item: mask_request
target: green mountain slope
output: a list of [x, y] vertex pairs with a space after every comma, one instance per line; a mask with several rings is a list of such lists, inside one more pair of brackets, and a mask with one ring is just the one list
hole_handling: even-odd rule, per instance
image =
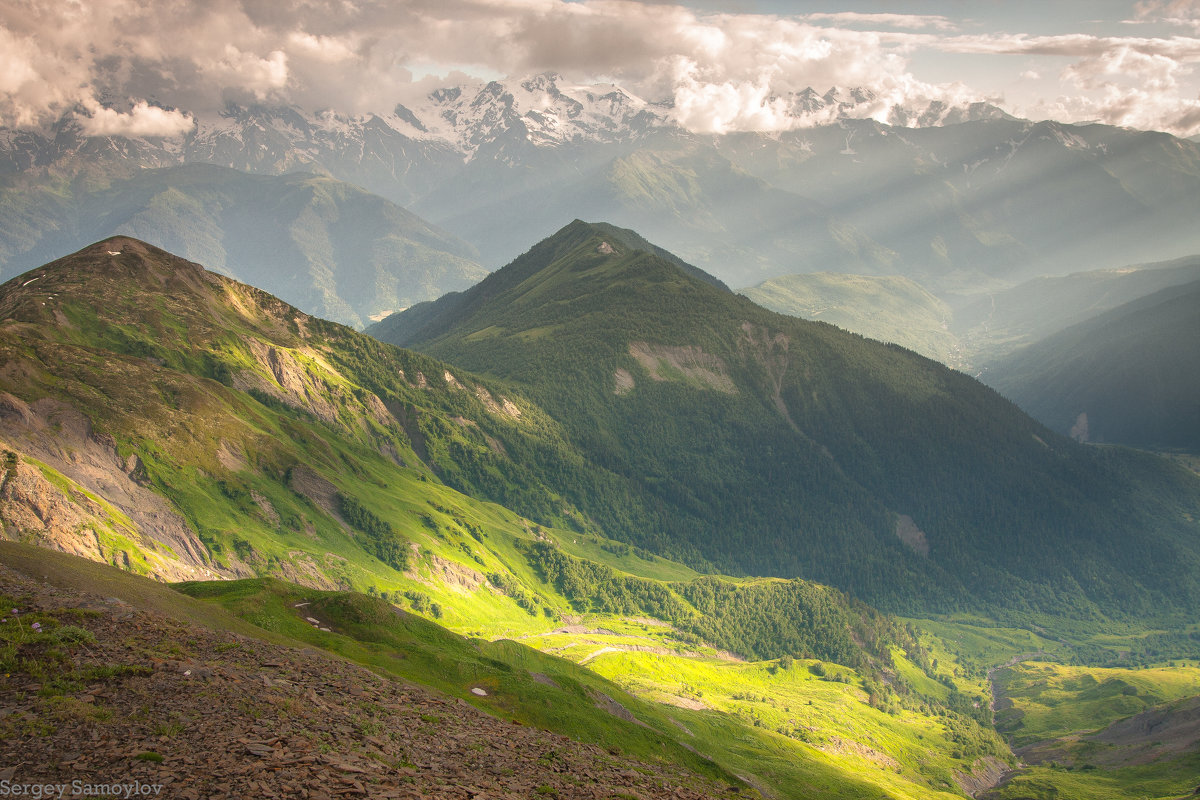
[[895, 343], [951, 366], [960, 366], [964, 357], [956, 336], [948, 331], [952, 313], [950, 307], [912, 280], [899, 276], [880, 277], [822, 272], [780, 276], [739, 292], [765, 308], [784, 314], [825, 322], [876, 340]]
[[[576, 516], [505, 449], [560, 444], [557, 427], [533, 406], [466, 378], [460, 381], [443, 365], [416, 354], [396, 351], [339, 325], [312, 318], [266, 294], [131, 239], [116, 237], [10, 282], [0, 290], [0, 349], [2, 357], [0, 436], [14, 456], [5, 480], [7, 523], [22, 529], [13, 515], [23, 508], [29, 525], [58, 513], [55, 527], [97, 556], [144, 562], [140, 571], [169, 575], [266, 573], [330, 588], [397, 580], [422, 560], [389, 540], [390, 532], [449, 551], [472, 539], [460, 524], [453, 529], [466, 540], [443, 543], [434, 533], [465, 502], [484, 518], [522, 529], [514, 514], [482, 509], [446, 485], [539, 509], [544, 524]], [[384, 514], [399, 515], [393, 532], [378, 523]], [[489, 570], [499, 563], [478, 564], [460, 548], [458, 559]]]
[[[112, 655], [179, 659], [224, 678], [267, 666], [240, 657], [261, 647], [254, 637], [328, 651], [384, 674], [422, 683], [494, 713], [642, 759], [669, 773], [682, 769], [745, 784], [780, 798], [950, 798], [991, 781], [1012, 758], [991, 727], [985, 667], [1042, 646], [1118, 659], [1132, 637], [1149, 648], [1160, 643], [1137, 626], [1081, 625], [1070, 646], [1020, 632], [943, 622], [955, 643], [878, 612], [830, 587], [799, 580], [707, 576], [610, 538], [589, 504], [595, 498], [640, 514], [641, 495], [611, 465], [599, 464], [566, 426], [510, 383], [484, 378], [304, 314], [276, 298], [126, 237], [117, 236], [0, 286], [0, 528], [3, 534], [161, 578], [253, 578], [189, 582], [180, 588], [206, 603], [188, 602], [162, 586], [85, 561], [8, 544], [0, 548], [0, 560], [25, 574], [237, 631], [240, 644], [193, 635], [164, 639], [129, 608], [117, 609], [122, 623], [140, 626], [134, 639], [95, 615], [40, 603], [0, 579], [5, 607], [25, 609], [0, 628], [7, 698], [36, 681], [44, 690], [20, 700], [65, 747], [78, 720], [102, 722], [109, 711], [122, 721], [114, 730], [141, 738], [149, 728], [126, 710], [164, 698], [140, 670], [110, 669]], [[631, 268], [650, 296], [662, 285], [755, 309], [719, 285], [694, 278], [678, 264], [638, 249], [641, 239], [606, 226], [583, 227], [609, 279]], [[726, 380], [703, 353], [640, 349], [661, 377], [687, 391], [718, 392]], [[364, 714], [363, 695], [325, 697], [332, 716], [391, 731], [390, 714], [406, 725], [431, 712], [399, 705]], [[559, 286], [541, 286], [538, 271], [504, 271], [496, 282], [558, 303], [570, 285], [588, 289], [587, 273], [565, 270]], [[154, 742], [165, 763], [213, 743], [191, 736], [186, 712]], [[6, 743], [30, 753], [30, 716], [13, 714], [0, 721]], [[280, 685], [265, 684], [267, 694], [244, 707], [270, 728]], [[989, 642], [990, 661], [967, 661], [975, 639]], [[633, 365], [633, 395], [651, 380]], [[703, 433], [686, 403], [678, 418]], [[906, 524], [897, 529], [916, 548], [920, 536]], [[577, 266], [567, 236], [564, 266]], [[456, 702], [438, 701], [438, 714], [454, 712]], [[1186, 654], [1186, 630], [1170, 634]], [[687, 304], [666, 307], [687, 322]], [[293, 657], [272, 654], [273, 671]]]
[[[283, 578], [187, 584], [187, 592], [223, 605], [277, 641], [280, 635], [340, 654], [387, 674], [427, 683], [496, 713], [644, 757], [715, 775], [739, 774], [781, 796], [861, 797], [864, 792], [902, 800], [956, 795], [955, 774], [970, 771], [976, 759], [1006, 756], [988, 723], [980, 687], [955, 684], [949, 658], [938, 668], [913, 629], [831, 589], [802, 581], [708, 577], [599, 535], [597, 524], [553, 488], [557, 484], [605, 486], [605, 469], [588, 462], [555, 421], [519, 393], [418, 354], [400, 351], [339, 325], [312, 318], [268, 295], [128, 238], [117, 236], [0, 286], [0, 527], [2, 534], [160, 578]], [[81, 570], [109, 595], [151, 597], [148, 581], [125, 582], [25, 550], [41, 576]], [[7, 671], [28, 683], [52, 667], [18, 640], [0, 637]], [[636, 699], [584, 667], [615, 652], [637, 666]], [[652, 684], [662, 658], [705, 677], [701, 688]], [[391, 605], [417, 612], [474, 641], [393, 611]], [[803, 725], [775, 706], [811, 707]], [[881, 759], [896, 766], [876, 776], [862, 770]], [[175, 654], [209, 659], [183, 643]], [[707, 701], [688, 699], [711, 687]]]
[[1148, 614], [1193, 608], [1200, 597], [1195, 513], [1200, 496], [1195, 477], [1155, 459], [1120, 452], [1088, 450], [1050, 433], [999, 396], [967, 377], [906, 351], [874, 343], [821, 324], [781, 316], [698, 280], [650, 253], [626, 247], [605, 228], [576, 221], [467, 292], [413, 309], [370, 329], [376, 335], [513, 383], [561, 422], [575, 445], [618, 478], [621, 494], [595, 494], [596, 484], [565, 478], [559, 489], [611, 535], [683, 558], [710, 560], [727, 570], [810, 578], [835, 585], [889, 608], [934, 609], [983, 604], [1012, 611]]
[[988, 382], [1051, 428], [1085, 441], [1119, 443], [1157, 449], [1178, 449], [1200, 454], [1200, 281], [1161, 291], [1119, 307], [1031, 345], [992, 366], [986, 374]]
[[0, 186], [0, 275], [12, 276], [115, 233], [139, 238], [266, 290], [317, 315], [361, 327], [379, 316], [469, 285], [486, 275], [472, 248], [389, 201], [330, 178], [301, 173], [278, 176], [256, 176], [212, 165], [192, 164], [173, 168], [144, 170], [124, 178], [97, 175], [69, 180], [55, 175], [8, 177]]

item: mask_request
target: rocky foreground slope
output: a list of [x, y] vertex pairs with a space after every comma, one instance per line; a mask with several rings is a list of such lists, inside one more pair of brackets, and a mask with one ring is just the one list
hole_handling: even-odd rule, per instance
[[99, 594], [74, 588], [77, 574], [44, 552], [5, 543], [0, 551], [1, 648], [4, 661], [0, 676], [0, 778], [10, 785], [63, 784], [162, 786], [159, 795], [185, 799], [237, 797], [507, 798], [714, 797], [732, 790], [659, 765], [643, 764], [555, 734], [496, 719], [462, 702], [417, 686], [392, 680], [315, 650], [293, 648], [191, 621], [175, 609], [154, 612], [144, 607], [146, 596], [130, 596], [128, 581], [110, 581]]

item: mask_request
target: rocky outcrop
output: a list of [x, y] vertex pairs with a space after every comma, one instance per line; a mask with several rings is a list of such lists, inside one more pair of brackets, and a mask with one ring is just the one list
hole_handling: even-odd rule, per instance
[[30, 539], [43, 546], [96, 561], [105, 561], [96, 529], [105, 524], [100, 519], [102, 509], [90, 499], [70, 497], [44, 477], [39, 469], [25, 462], [15, 460], [5, 463], [0, 481], [0, 521], [6, 534], [11, 538]]
[[913, 551], [924, 557], [929, 557], [929, 545], [926, 535], [910, 516], [902, 514], [897, 517], [895, 532], [898, 538]]
[[244, 341], [264, 374], [271, 375], [271, 380], [255, 371], [245, 369], [233, 376], [232, 384], [234, 388], [244, 391], [252, 390], [264, 393], [287, 405], [307, 412], [325, 422], [334, 423], [337, 418], [337, 409], [331, 399], [333, 392], [329, 383], [304, 368], [291, 351], [248, 337]]
[[[165, 580], [212, 578], [223, 574], [211, 561], [206, 546], [167, 501], [149, 488], [145, 466], [136, 454], [121, 457], [111, 436], [94, 433], [90, 420], [73, 407], [49, 398], [28, 403], [10, 394], [0, 392], [0, 447], [14, 454], [5, 460], [4, 501], [0, 514], [11, 538], [24, 534], [57, 549], [113, 562], [112, 547], [104, 547], [105, 533], [127, 538], [145, 555], [150, 574]], [[39, 462], [69, 487], [52, 482], [31, 460]]]
[[298, 465], [289, 470], [288, 485], [292, 490], [306, 497], [329, 515], [344, 525], [340, 512], [337, 486], [307, 466]]

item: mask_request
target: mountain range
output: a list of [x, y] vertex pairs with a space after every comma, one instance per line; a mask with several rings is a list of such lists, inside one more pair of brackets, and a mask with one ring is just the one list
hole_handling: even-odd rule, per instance
[[[886, 120], [865, 118], [879, 99], [858, 88], [806, 89], [769, 100], [796, 124], [786, 132], [697, 134], [676, 124], [673, 110], [610, 84], [583, 86], [545, 75], [454, 84], [359, 117], [300, 107], [230, 105], [174, 139], [85, 135], [81, 109], [40, 130], [0, 130], [0, 417], [0, 539], [0, 562], [0, 737], [10, 764], [40, 764], [47, 777], [164, 778], [193, 790], [288, 791], [307, 781], [388, 795], [408, 791], [653, 797], [680, 791], [887, 800], [1181, 797], [1200, 771], [1196, 611], [1200, 606], [1200, 479], [1196, 474], [1200, 145], [1161, 133], [1017, 119], [987, 105], [892, 108]], [[326, 691], [325, 656], [337, 659], [337, 691]], [[439, 700], [392, 683], [393, 677], [444, 693]]]
[[1024, 278], [1184, 256], [1200, 251], [1200, 235], [1195, 234], [1200, 157], [1196, 144], [1163, 134], [1108, 127], [1016, 120], [987, 107], [896, 110], [889, 124], [855, 118], [856, 91], [802, 92], [790, 99], [797, 115], [822, 124], [774, 134], [695, 135], [672, 123], [668, 109], [648, 104], [615, 86], [573, 87], [552, 74], [520, 80], [443, 87], [416, 103], [353, 118], [291, 107], [230, 107], [220, 118], [202, 118], [183, 139], [87, 137], [70, 113], [48, 131], [0, 131], [0, 181], [45, 181], [51, 174], [85, 182], [129, 177], [138, 170], [201, 162], [267, 175], [307, 170], [352, 183], [404, 207], [472, 244], [487, 268], [498, 267], [575, 217], [604, 219], [632, 228], [734, 287], [797, 272], [832, 271], [913, 277], [935, 292], [981, 285], [1008, 285]]
[[963, 370], [989, 383], [989, 368], [998, 361], [1053, 334], [1145, 296], [1200, 279], [1200, 257], [1193, 256], [1164, 262], [1131, 264], [1120, 268], [1086, 271], [1060, 276], [1042, 276], [1007, 287], [935, 294], [917, 281], [903, 277], [826, 273], [810, 273], [781, 276], [738, 291], [772, 310], [808, 319], [826, 321], [853, 332], [900, 345]]

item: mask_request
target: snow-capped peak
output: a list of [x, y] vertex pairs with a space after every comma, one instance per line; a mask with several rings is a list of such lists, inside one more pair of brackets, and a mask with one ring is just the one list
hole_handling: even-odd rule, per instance
[[458, 86], [439, 89], [429, 94], [424, 104], [408, 109], [429, 136], [451, 143], [469, 158], [482, 147], [501, 140], [523, 140], [538, 146], [551, 146], [578, 141], [611, 142], [638, 138], [651, 127], [671, 124], [665, 113], [651, 109], [646, 102], [611, 84], [589, 85], [564, 84], [560, 76], [553, 73], [543, 73], [522, 80]]

